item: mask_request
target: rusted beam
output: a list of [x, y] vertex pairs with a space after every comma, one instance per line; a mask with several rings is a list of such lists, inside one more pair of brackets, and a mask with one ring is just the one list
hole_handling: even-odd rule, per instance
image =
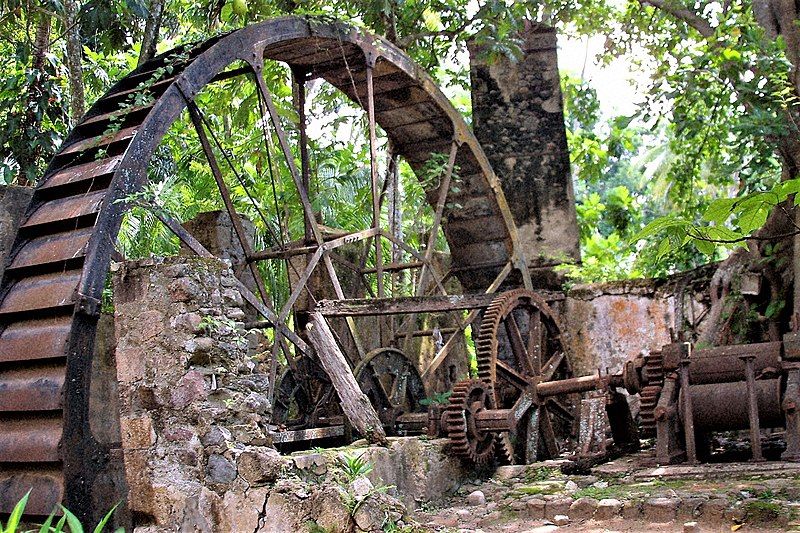
[[439, 193], [437, 203], [435, 207], [433, 224], [431, 226], [423, 261], [423, 266], [416, 292], [417, 297], [424, 294], [428, 282], [427, 278], [428, 274], [427, 270], [433, 268], [431, 263], [446, 202], [449, 190], [459, 144], [454, 140], [451, 145], [447, 166], [439, 186]]
[[[253, 254], [252, 247], [247, 237], [241, 218], [234, 205], [220, 168], [204, 128], [203, 121], [199, 108], [193, 101], [187, 101], [187, 107], [191, 119], [212, 172], [214, 178], [235, 231], [237, 238], [243, 249], [246, 258]], [[256, 265], [250, 262], [248, 266], [260, 295], [263, 301], [268, 301], [268, 295], [264, 282]]]
[[[388, 264], [383, 265], [383, 272], [397, 272], [399, 271], [413, 269], [422, 267], [425, 264], [422, 262], [412, 262], [406, 263], [398, 262], [386, 263]], [[369, 268], [362, 270], [365, 274], [378, 272], [376, 268]]]
[[[367, 97], [367, 107], [369, 127], [370, 164], [373, 228], [380, 229], [380, 212], [381, 212], [377, 163], [377, 146], [374, 93], [373, 81], [374, 57], [368, 57], [366, 75]], [[378, 297], [384, 298], [382, 243], [381, 238], [375, 238], [374, 242], [375, 250], [375, 263]]]
[[324, 316], [376, 316], [396, 314], [419, 313], [433, 313], [472, 309], [480, 309], [488, 307], [493, 298], [494, 294], [468, 294], [466, 295], [434, 296], [422, 296], [395, 298], [324, 300], [319, 301], [315, 310]]

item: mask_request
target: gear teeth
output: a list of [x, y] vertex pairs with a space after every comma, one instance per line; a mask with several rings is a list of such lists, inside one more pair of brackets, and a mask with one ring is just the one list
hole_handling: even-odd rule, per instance
[[[556, 335], [551, 338], [561, 343], [561, 327], [549, 307], [543, 299], [528, 289], [516, 289], [502, 294], [495, 298], [486, 309], [480, 325], [479, 333], [475, 341], [478, 378], [494, 386], [497, 380], [496, 367], [498, 352], [498, 332], [505, 317], [521, 304], [536, 307], [551, 323], [555, 325]], [[508, 432], [498, 434], [495, 439], [495, 445], [498, 461], [505, 464], [514, 464], [514, 449]], [[494, 394], [495, 403], [500, 407], [501, 399], [495, 389]]]
[[654, 413], [657, 406], [661, 391], [663, 387], [664, 378], [663, 357], [661, 352], [654, 352], [645, 357], [645, 362], [643, 370], [644, 377], [648, 384], [640, 391], [640, 429], [642, 437], [654, 437], [656, 434], [656, 423]]
[[466, 416], [467, 410], [471, 408], [468, 404], [470, 394], [477, 389], [485, 389], [491, 404], [489, 408], [494, 408], [493, 394], [490, 386], [480, 380], [471, 379], [458, 382], [454, 387], [444, 414], [445, 429], [450, 440], [451, 450], [454, 454], [479, 465], [488, 463], [493, 459], [495, 447], [494, 442], [480, 452], [475, 444], [470, 442], [470, 437], [467, 432]]

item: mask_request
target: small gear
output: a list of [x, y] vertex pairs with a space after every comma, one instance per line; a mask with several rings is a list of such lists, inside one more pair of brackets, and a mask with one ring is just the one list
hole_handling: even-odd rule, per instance
[[476, 427], [475, 418], [478, 413], [484, 410], [496, 408], [494, 397], [490, 386], [481, 380], [471, 379], [459, 382], [454, 386], [452, 394], [443, 416], [444, 424], [454, 453], [477, 464], [486, 464], [494, 458], [495, 444], [495, 436], [490, 432], [483, 432]]
[[645, 362], [643, 370], [643, 377], [647, 384], [642, 389], [640, 393], [641, 406], [640, 409], [640, 432], [643, 437], [653, 437], [656, 433], [656, 424], [654, 412], [658, 402], [663, 385], [664, 378], [663, 357], [661, 352], [654, 352], [649, 355], [645, 356]]

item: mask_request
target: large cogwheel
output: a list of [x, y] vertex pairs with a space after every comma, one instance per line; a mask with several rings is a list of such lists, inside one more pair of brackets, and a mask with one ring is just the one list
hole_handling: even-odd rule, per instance
[[[495, 402], [499, 409], [513, 407], [524, 391], [533, 384], [572, 377], [572, 370], [561, 341], [561, 328], [552, 310], [540, 296], [528, 289], [516, 289], [497, 296], [484, 313], [476, 343], [476, 353], [479, 379], [491, 383]], [[533, 438], [537, 458], [553, 458], [559, 454], [560, 443], [573, 437], [576, 429], [576, 399], [551, 399], [539, 407], [539, 415], [535, 417], [537, 428], [528, 428], [524, 422], [517, 428], [516, 435], [520, 450], [515, 450], [514, 438], [507, 432], [497, 434], [498, 457], [501, 462], [510, 463], [525, 460], [522, 444]]]

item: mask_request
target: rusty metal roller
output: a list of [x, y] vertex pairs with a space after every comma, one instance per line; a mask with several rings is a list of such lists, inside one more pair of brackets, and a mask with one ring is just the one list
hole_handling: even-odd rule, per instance
[[[699, 431], [720, 431], [743, 430], [749, 428], [747, 383], [742, 381], [736, 382], [695, 385], [690, 385], [690, 389], [695, 429]], [[781, 406], [781, 390], [780, 379], [756, 380], [756, 385], [760, 426], [764, 428], [783, 427], [785, 423]], [[681, 424], [685, 420], [682, 397], [678, 401]]]

